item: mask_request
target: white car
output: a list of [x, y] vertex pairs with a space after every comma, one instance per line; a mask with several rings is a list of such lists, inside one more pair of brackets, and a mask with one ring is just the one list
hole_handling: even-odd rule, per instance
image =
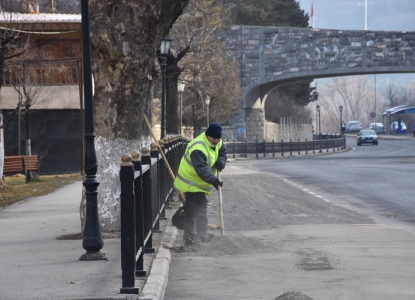
[[362, 129], [361, 124], [359, 121], [350, 121], [346, 123], [346, 132], [359, 131]]

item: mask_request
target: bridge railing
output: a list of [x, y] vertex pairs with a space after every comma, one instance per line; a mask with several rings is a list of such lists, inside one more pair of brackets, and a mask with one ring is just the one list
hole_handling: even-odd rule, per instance
[[238, 156], [248, 157], [248, 155], [255, 155], [256, 158], [263, 157], [271, 154], [274, 158], [277, 153], [282, 155], [286, 154], [293, 155], [294, 152], [301, 156], [301, 152], [305, 152], [305, 154], [314, 153], [317, 151], [321, 154], [324, 149], [327, 152], [332, 149], [333, 153], [337, 148], [337, 152], [346, 147], [346, 138], [338, 136], [337, 137], [325, 135], [325, 138], [315, 139], [312, 141], [299, 141], [301, 140], [293, 141], [291, 140], [287, 141], [281, 140], [281, 142], [275, 142], [274, 140], [271, 142], [262, 141], [248, 142], [225, 142], [227, 150], [228, 157], [232, 156], [234, 158]]
[[[119, 291], [123, 294], [138, 294], [139, 290], [135, 286], [135, 277], [145, 276], [144, 263], [144, 253], [155, 253], [153, 246], [153, 233], [159, 232], [159, 221], [165, 218], [165, 209], [169, 208], [169, 202], [172, 196], [173, 188], [173, 181], [157, 148], [157, 144], [151, 143], [151, 149], [143, 148], [141, 158], [139, 151], [133, 151], [129, 154], [123, 154], [120, 173], [121, 189], [121, 253], [122, 287]], [[188, 142], [185, 138], [179, 137], [163, 138], [159, 143], [174, 174], [177, 175], [178, 167]]]

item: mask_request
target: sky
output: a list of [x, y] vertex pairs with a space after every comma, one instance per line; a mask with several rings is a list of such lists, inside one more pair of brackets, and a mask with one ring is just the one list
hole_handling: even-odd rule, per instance
[[[331, 29], [360, 30], [365, 30], [365, 0], [297, 0], [304, 11], [311, 14], [311, 10], [312, 2], [314, 2], [314, 28]], [[367, 30], [414, 31], [415, 31], [415, 0], [367, 0]], [[398, 84], [405, 84], [415, 80], [415, 74], [380, 74], [376, 76], [380, 86], [389, 80]], [[309, 23], [311, 26], [311, 18]]]

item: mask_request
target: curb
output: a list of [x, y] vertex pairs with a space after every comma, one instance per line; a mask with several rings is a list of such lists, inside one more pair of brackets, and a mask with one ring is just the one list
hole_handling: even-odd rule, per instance
[[176, 237], [178, 232], [176, 226], [167, 225], [165, 232], [163, 236], [156, 256], [152, 264], [151, 268], [150, 273], [144, 286], [141, 294], [143, 295], [138, 298], [141, 300], [163, 300], [168, 280], [169, 269], [171, 258], [171, 253], [169, 248], [173, 247]]

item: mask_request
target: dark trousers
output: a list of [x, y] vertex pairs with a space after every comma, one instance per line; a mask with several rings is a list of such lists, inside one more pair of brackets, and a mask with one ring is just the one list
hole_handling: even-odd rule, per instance
[[207, 238], [207, 226], [208, 222], [207, 217], [207, 201], [206, 194], [202, 192], [198, 192], [194, 193], [187, 192], [185, 195], [186, 201], [184, 205], [185, 213], [184, 211], [185, 225], [185, 236], [193, 238], [197, 236]]

